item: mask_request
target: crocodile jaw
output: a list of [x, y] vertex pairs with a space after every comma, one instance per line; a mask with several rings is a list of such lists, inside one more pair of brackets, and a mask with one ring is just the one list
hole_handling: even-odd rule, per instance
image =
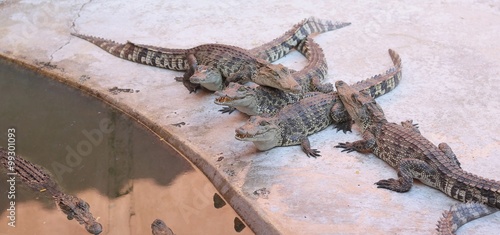
[[253, 99], [255, 98], [251, 96], [235, 97], [231, 97], [227, 95], [223, 95], [215, 99], [215, 104], [221, 105], [236, 106], [248, 106], [252, 104], [253, 103], [255, 103], [251, 101], [256, 99]]
[[260, 117], [252, 116], [246, 124], [235, 130], [236, 133], [235, 136], [236, 139], [242, 141], [251, 141], [255, 144], [258, 149], [262, 151], [267, 150], [276, 146], [278, 146], [280, 139], [278, 128], [277, 126], [270, 123], [264, 126], [258, 125], [258, 121], [256, 122]]
[[209, 90], [214, 91], [222, 90], [224, 86], [222, 76], [219, 71], [215, 68], [209, 66], [205, 66], [202, 65], [198, 66], [196, 71], [190, 78], [190, 82], [197, 84], [199, 84]]

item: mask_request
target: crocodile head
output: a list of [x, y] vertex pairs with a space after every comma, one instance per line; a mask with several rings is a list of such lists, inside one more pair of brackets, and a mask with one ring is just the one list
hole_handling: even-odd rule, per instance
[[193, 75], [189, 78], [191, 83], [199, 84], [209, 90], [216, 91], [221, 90], [224, 88], [222, 76], [220, 72], [217, 68], [210, 66], [202, 65], [198, 65], [195, 70]]
[[280, 64], [274, 65], [276, 64], [271, 64], [261, 60], [258, 61], [260, 65], [256, 74], [253, 76], [252, 80], [258, 84], [276, 88], [285, 91], [294, 93], [298, 93], [302, 91], [302, 88], [294, 78], [293, 79], [292, 73], [289, 69], [284, 66]]
[[385, 121], [385, 117], [383, 111], [373, 98], [366, 92], [360, 92], [350, 86], [346, 83], [342, 81], [337, 81], [335, 84], [339, 98], [341, 99], [344, 106], [347, 111], [353, 120], [365, 130], [373, 123], [377, 123], [383, 121]]
[[231, 82], [224, 90], [215, 92], [215, 95], [219, 97], [215, 99], [215, 104], [221, 105], [225, 105], [237, 108], [239, 110], [248, 110], [247, 114], [252, 115], [256, 114], [256, 111], [250, 111], [256, 108], [256, 101], [257, 97], [256, 96], [255, 89], [251, 87], [244, 85], [236, 83]]
[[237, 140], [244, 141], [251, 141], [255, 144], [258, 149], [262, 151], [267, 150], [279, 145], [280, 140], [281, 136], [280, 135], [279, 127], [275, 122], [274, 124], [273, 118], [267, 117], [256, 116], [252, 116], [244, 125], [236, 129], [235, 132], [236, 132], [235, 137]]

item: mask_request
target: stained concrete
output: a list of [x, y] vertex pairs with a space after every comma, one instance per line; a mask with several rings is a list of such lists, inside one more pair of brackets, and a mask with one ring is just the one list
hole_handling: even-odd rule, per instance
[[[62, 81], [91, 93], [122, 109], [145, 123], [186, 154], [207, 176], [256, 233], [261, 234], [417, 234], [431, 234], [442, 211], [456, 202], [440, 192], [418, 183], [407, 193], [402, 194], [376, 188], [373, 183], [379, 180], [396, 176], [395, 171], [375, 156], [354, 153], [346, 154], [333, 147], [339, 142], [352, 141], [360, 138], [358, 130], [348, 134], [338, 133], [331, 128], [309, 137], [313, 146], [321, 150], [322, 157], [315, 159], [306, 157], [297, 146], [273, 149], [266, 152], [258, 152], [251, 143], [234, 140], [234, 130], [248, 118], [241, 114], [223, 115], [218, 113], [219, 106], [213, 104], [214, 95], [208, 92], [189, 94], [182, 85], [172, 79], [182, 73], [137, 64], [116, 58], [87, 42], [70, 36], [70, 31], [103, 37], [120, 42], [130, 41], [166, 47], [187, 48], [204, 43], [222, 43], [251, 48], [273, 39], [304, 18], [314, 16], [321, 18], [352, 22], [351, 26], [314, 37], [325, 52], [329, 66], [329, 81], [343, 80], [351, 83], [382, 72], [391, 65], [386, 49], [391, 48], [400, 53], [403, 64], [403, 80], [396, 90], [378, 99], [389, 120], [396, 122], [411, 119], [418, 123], [423, 134], [434, 143], [447, 142], [455, 151], [464, 169], [482, 176], [499, 180], [500, 126], [498, 120], [500, 113], [500, 53], [500, 4], [496, 1], [387, 1], [383, 2], [313, 1], [227, 1], [223, 3], [208, 1], [76, 1], [70, 2], [49, 1], [0, 1], [0, 54], [56, 75]], [[459, 230], [459, 234], [490, 234], [500, 229], [500, 217], [498, 213], [468, 224]], [[296, 52], [277, 62], [295, 69], [303, 68], [306, 60]], [[114, 87], [131, 88], [140, 92], [113, 95], [107, 89]], [[259, 197], [253, 192], [263, 188], [270, 192]], [[185, 126], [178, 128], [170, 124], [184, 122]]]

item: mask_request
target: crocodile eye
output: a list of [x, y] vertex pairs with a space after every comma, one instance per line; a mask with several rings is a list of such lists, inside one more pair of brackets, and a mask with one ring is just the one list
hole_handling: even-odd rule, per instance
[[242, 86], [238, 88], [238, 91], [246, 91], [246, 87]]
[[261, 126], [265, 126], [269, 124], [267, 121], [262, 121], [258, 124]]

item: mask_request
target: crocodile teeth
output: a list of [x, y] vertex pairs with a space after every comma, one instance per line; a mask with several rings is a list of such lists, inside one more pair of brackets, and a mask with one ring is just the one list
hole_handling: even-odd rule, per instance
[[227, 96], [224, 96], [216, 98], [216, 102], [223, 103], [224, 103], [234, 100], [232, 99]]
[[239, 139], [243, 139], [248, 138], [253, 136], [247, 133], [246, 134], [240, 133], [236, 133], [235, 137]]

